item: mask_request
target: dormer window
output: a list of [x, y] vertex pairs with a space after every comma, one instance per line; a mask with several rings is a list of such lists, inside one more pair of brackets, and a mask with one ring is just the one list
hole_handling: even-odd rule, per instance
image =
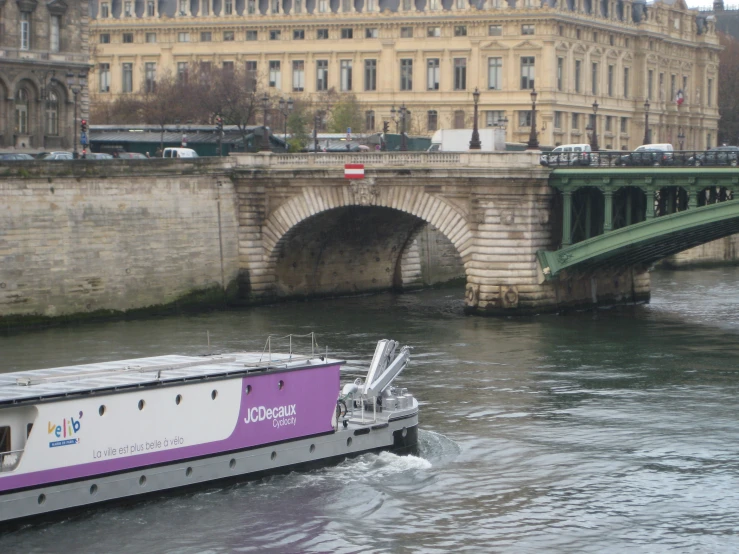
[[233, 13], [233, 1], [231, 0], [226, 0], [225, 2], [224, 9], [225, 15], [232, 15]]
[[155, 15], [155, 4], [153, 0], [148, 0], [147, 5], [147, 16], [152, 17], [156, 16]]
[[124, 13], [125, 17], [132, 17], [132, 2], [129, 0], [127, 0], [124, 5]]
[[179, 12], [181, 16], [187, 15], [187, 0], [180, 0], [179, 3]]
[[100, 17], [103, 18], [109, 18], [109, 5], [106, 1], [100, 5]]

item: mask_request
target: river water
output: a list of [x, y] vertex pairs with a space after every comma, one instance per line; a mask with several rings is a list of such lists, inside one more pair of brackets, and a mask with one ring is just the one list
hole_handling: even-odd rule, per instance
[[328, 468], [149, 499], [133, 505], [96, 508], [54, 523], [34, 524], [0, 536], [0, 552], [209, 552], [518, 552], [737, 552], [739, 546], [739, 268], [653, 273], [652, 304], [592, 312], [522, 318], [491, 319], [462, 316], [463, 289], [314, 301], [184, 317], [79, 325], [0, 337], [0, 372], [169, 353], [205, 353], [207, 331], [214, 351], [262, 348], [266, 334], [317, 332], [320, 345], [353, 364], [368, 364], [378, 338], [391, 337], [414, 347], [412, 362], [398, 381], [421, 400], [421, 456], [369, 455]]

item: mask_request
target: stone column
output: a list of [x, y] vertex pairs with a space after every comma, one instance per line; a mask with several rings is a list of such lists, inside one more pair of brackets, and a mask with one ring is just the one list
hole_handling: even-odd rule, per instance
[[562, 230], [562, 248], [571, 245], [572, 209], [572, 191], [563, 191], [563, 207]]

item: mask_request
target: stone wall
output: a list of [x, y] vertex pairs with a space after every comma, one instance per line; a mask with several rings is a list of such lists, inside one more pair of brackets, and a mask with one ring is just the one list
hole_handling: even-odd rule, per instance
[[0, 316], [57, 316], [109, 310], [123, 311], [171, 303], [206, 290], [224, 291], [236, 278], [238, 271], [237, 223], [233, 185], [216, 164], [194, 170], [178, 159], [180, 169], [191, 174], [179, 175], [169, 167], [169, 159], [136, 163], [111, 161], [91, 162], [55, 162], [50, 174], [48, 163], [39, 165], [38, 174], [26, 165], [19, 175], [0, 178]]
[[705, 266], [734, 264], [739, 263], [739, 235], [734, 235], [704, 244], [669, 257], [660, 262], [658, 266], [671, 268], [682, 267], [698, 267]]

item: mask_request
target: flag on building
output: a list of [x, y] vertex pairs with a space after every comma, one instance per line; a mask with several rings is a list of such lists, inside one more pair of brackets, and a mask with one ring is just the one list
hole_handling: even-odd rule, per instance
[[678, 107], [682, 105], [684, 101], [684, 97], [683, 92], [682, 90], [678, 90], [676, 94], [676, 96], [675, 101]]

